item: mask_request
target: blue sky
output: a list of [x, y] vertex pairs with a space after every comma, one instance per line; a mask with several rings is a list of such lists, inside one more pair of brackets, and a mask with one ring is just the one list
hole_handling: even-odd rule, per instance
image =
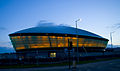
[[[115, 31], [115, 33], [113, 33], [113, 44], [116, 45], [120, 45], [120, 37], [119, 39], [120, 33], [120, 11], [120, 0], [0, 0], [0, 46], [11, 47], [13, 47], [12, 46], [9, 39], [8, 34], [24, 29], [36, 26], [41, 20], [45, 20], [48, 22], [52, 22], [58, 25], [61, 24], [69, 25], [70, 26], [75, 27], [75, 20], [76, 20], [80, 18], [83, 20], [80, 22], [78, 22], [78, 28], [86, 30], [97, 34], [108, 39], [110, 39], [110, 32]], [[110, 41], [109, 42], [110, 44]]]

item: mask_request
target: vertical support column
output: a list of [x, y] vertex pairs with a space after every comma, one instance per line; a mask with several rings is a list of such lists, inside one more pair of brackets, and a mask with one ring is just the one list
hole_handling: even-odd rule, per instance
[[71, 58], [70, 60], [71, 56], [70, 52], [72, 49], [72, 42], [71, 40], [70, 42], [68, 38], [68, 50], [69, 62], [69, 69], [71, 69], [71, 62], [70, 64], [71, 60]]

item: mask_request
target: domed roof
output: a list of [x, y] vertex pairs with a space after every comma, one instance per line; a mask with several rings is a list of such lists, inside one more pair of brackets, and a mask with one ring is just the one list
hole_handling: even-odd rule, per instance
[[[69, 34], [76, 35], [76, 32], [76, 28], [65, 26], [43, 26], [39, 27], [34, 27], [22, 30], [18, 31], [14, 33], [11, 33], [13, 34], [17, 34], [22, 33], [20, 34], [25, 33], [51, 33], [64, 34]], [[78, 33], [77, 34], [83, 36], [87, 36], [100, 38], [106, 39], [102, 37], [93, 33], [80, 29], [78, 29]], [[10, 35], [11, 35], [11, 34], [10, 34]]]

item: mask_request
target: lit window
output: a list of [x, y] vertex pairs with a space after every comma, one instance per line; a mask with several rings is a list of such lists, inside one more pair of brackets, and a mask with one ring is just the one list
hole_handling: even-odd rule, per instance
[[50, 57], [56, 57], [56, 53], [55, 52], [51, 52], [53, 53], [50, 53]]

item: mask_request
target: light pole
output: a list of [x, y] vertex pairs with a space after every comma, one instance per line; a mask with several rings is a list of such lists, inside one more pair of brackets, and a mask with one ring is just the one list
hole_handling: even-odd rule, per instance
[[112, 33], [116, 32], [114, 31], [115, 32], [110, 32], [110, 36], [111, 44], [111, 48], [113, 48], [112, 41]]
[[75, 21], [76, 27], [76, 32], [77, 44], [77, 60], [79, 63], [79, 56], [78, 45], [78, 34], [77, 23], [79, 21], [81, 21], [81, 19], [79, 19]]

